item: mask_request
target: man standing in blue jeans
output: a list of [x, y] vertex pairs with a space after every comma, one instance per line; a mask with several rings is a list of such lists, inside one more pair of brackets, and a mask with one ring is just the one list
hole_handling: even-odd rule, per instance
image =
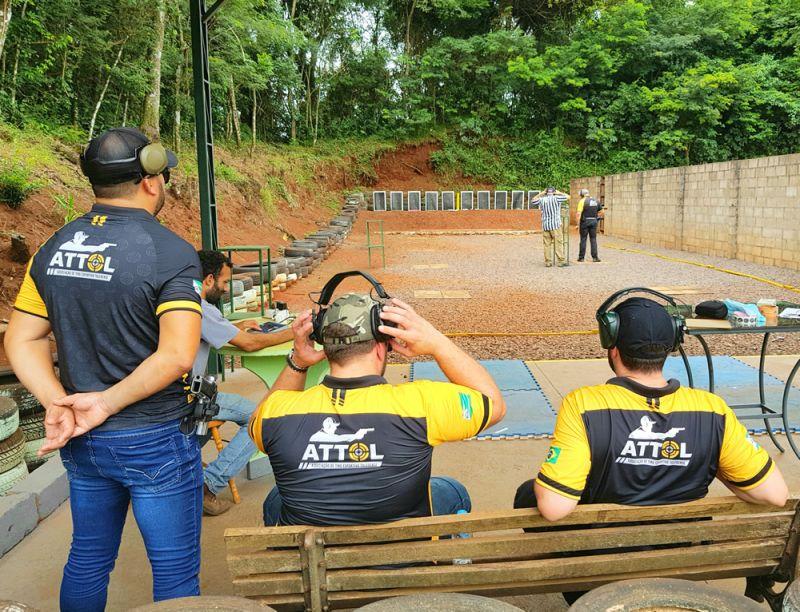
[[[153, 572], [153, 596], [156, 601], [199, 594], [202, 467], [196, 436], [180, 431], [181, 420], [192, 412], [188, 378], [200, 340], [201, 321], [199, 260], [192, 246], [159, 223], [156, 217], [163, 205], [170, 169], [178, 164], [174, 154], [130, 127], [105, 131], [91, 141], [81, 157], [81, 168], [91, 183], [97, 201], [90, 211], [59, 230], [41, 246], [29, 263], [5, 337], [5, 350], [17, 377], [46, 408], [46, 441], [39, 454], [59, 448], [69, 478], [73, 539], [61, 586], [60, 607], [65, 612], [98, 612], [105, 609], [109, 576], [114, 566], [129, 505], [144, 541]], [[55, 375], [48, 338], [51, 331], [57, 343], [59, 375]]]
[[[220, 310], [213, 305], [218, 302], [226, 289], [232, 273], [232, 262], [223, 254], [217, 251], [202, 250], [198, 252], [202, 269], [201, 305], [203, 310], [201, 341], [193, 369], [194, 375], [205, 374], [211, 346], [217, 349], [229, 343], [247, 352], [251, 352], [290, 341], [293, 336], [289, 328], [271, 333], [261, 333], [258, 324], [251, 320], [235, 325], [224, 318]], [[215, 418], [219, 420], [236, 422], [241, 428], [204, 472], [203, 512], [214, 517], [225, 512], [231, 507], [231, 502], [217, 497], [218, 493], [228, 486], [228, 480], [236, 476], [245, 466], [256, 450], [245, 427], [256, 407], [255, 403], [237, 394], [219, 393], [217, 397], [219, 412]]]
[[[302, 313], [293, 324], [294, 349], [287, 357], [287, 365], [256, 412], [249, 428], [256, 445], [269, 456], [277, 484], [266, 498], [263, 511], [265, 525], [357, 525], [472, 510], [467, 489], [455, 479], [431, 477], [432, 451], [437, 444], [469, 438], [504, 418], [505, 408], [501, 393], [487, 371], [402, 301], [394, 299], [381, 305], [368, 295], [348, 294], [338, 298], [317, 317], [324, 351], [316, 350], [312, 339], [312, 313]], [[394, 386], [383, 378], [389, 348], [407, 357], [432, 355], [451, 382], [418, 381]], [[332, 371], [320, 384], [304, 390], [307, 370], [327, 356]]]

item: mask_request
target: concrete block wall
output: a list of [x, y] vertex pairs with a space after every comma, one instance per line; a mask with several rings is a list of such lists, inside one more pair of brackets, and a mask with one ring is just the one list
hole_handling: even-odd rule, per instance
[[726, 257], [800, 270], [800, 214], [800, 154], [787, 155], [621, 174], [602, 177], [589, 177], [571, 180], [571, 194], [585, 186], [604, 186], [606, 212], [605, 233], [642, 244]]

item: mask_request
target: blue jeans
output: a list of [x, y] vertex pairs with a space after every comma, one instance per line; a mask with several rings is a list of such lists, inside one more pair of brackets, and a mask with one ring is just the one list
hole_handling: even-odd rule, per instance
[[69, 478], [73, 539], [61, 586], [60, 603], [62, 612], [92, 612], [105, 610], [109, 576], [115, 564], [129, 503], [146, 547], [153, 574], [153, 598], [157, 601], [200, 594], [199, 584], [202, 499], [202, 465], [196, 437], [183, 435], [179, 430], [179, 420], [139, 429], [92, 432], [71, 440], [61, 450], [61, 457]]
[[217, 400], [220, 410], [215, 419], [234, 422], [241, 426], [239, 430], [214, 461], [207, 466], [204, 473], [204, 481], [211, 493], [216, 494], [228, 486], [228, 480], [236, 476], [246, 466], [249, 459], [257, 450], [247, 431], [247, 425], [252, 414], [257, 407], [254, 403], [239, 395], [226, 393], [218, 393]]
[[[441, 515], [456, 514], [460, 510], [471, 511], [471, 500], [465, 486], [455, 479], [447, 477], [430, 477], [430, 487], [433, 515]], [[275, 526], [279, 524], [282, 502], [277, 486], [270, 491], [263, 504], [263, 516], [265, 526]]]

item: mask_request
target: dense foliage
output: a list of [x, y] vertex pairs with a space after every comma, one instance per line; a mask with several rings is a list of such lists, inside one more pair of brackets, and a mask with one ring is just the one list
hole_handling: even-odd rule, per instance
[[[445, 130], [449, 135], [435, 162], [442, 168], [509, 184], [544, 175], [560, 185], [569, 174], [683, 164], [797, 151], [800, 142], [800, 0], [227, 0], [209, 28], [216, 135], [242, 145], [258, 140], [316, 142], [320, 139], [363, 137], [405, 138]], [[193, 118], [188, 0], [0, 0], [0, 117], [19, 125], [33, 124], [76, 142], [108, 125], [138, 124], [179, 146], [181, 137], [191, 137]]]

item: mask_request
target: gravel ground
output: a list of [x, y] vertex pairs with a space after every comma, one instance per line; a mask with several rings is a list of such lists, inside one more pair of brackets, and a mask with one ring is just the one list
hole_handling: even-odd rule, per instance
[[[605, 248], [611, 245], [679, 257], [760, 276], [782, 283], [800, 286], [800, 272], [720, 258], [647, 247], [613, 238], [599, 237], [601, 263], [576, 263], [578, 236], [574, 231], [571, 240], [572, 265], [565, 268], [544, 268], [542, 238], [538, 235], [386, 235], [387, 268], [372, 270], [390, 293], [407, 301], [444, 332], [547, 332], [595, 330], [594, 310], [610, 293], [629, 286], [686, 287], [702, 293], [675, 296], [689, 304], [728, 297], [744, 301], [772, 298], [800, 301], [800, 294], [741, 277], [646, 255]], [[596, 335], [555, 336], [471, 337], [455, 339], [458, 344], [479, 358], [564, 359], [604, 357]], [[294, 308], [308, 307], [308, 292], [317, 291], [332, 273], [347, 269], [367, 269], [363, 215], [353, 233], [340, 249], [308, 278], [295, 285], [283, 294]], [[760, 335], [708, 338], [714, 354], [756, 354], [760, 346]], [[775, 334], [771, 340], [771, 354], [800, 354], [800, 334]], [[468, 290], [472, 299], [415, 299], [414, 290]], [[701, 355], [700, 344], [690, 337], [685, 344], [688, 353]], [[356, 281], [343, 287], [350, 290], [364, 290], [365, 284]], [[432, 218], [445, 216], [449, 228], [453, 213], [429, 213]], [[409, 226], [395, 227], [387, 221], [385, 230], [409, 230]], [[506, 229], [519, 229], [519, 219], [507, 225]], [[447, 268], [418, 268], [436, 264], [447, 264]]]

